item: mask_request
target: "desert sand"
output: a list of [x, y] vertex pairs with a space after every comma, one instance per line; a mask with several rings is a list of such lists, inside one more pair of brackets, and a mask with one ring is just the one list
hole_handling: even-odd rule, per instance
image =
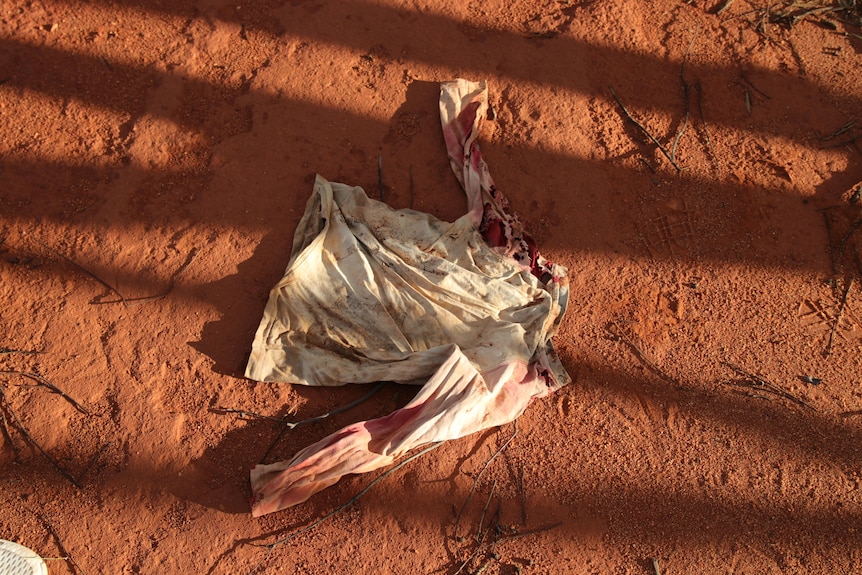
[[[862, 153], [862, 10], [852, 0], [769, 4], [750, 0], [512, 0], [456, 1], [5, 0], [0, 15], [0, 263], [0, 391], [0, 538], [24, 544], [46, 558], [51, 575], [194, 573], [602, 574], [845, 574], [862, 572]], [[383, 477], [351, 505], [279, 546], [268, 547], [343, 506], [385, 471], [350, 476], [298, 506], [255, 520], [250, 514], [248, 472], [260, 460], [277, 461], [352, 422], [388, 414], [409, 401], [416, 389], [390, 383], [363, 404], [324, 420], [280, 433], [280, 421], [300, 421], [345, 405], [369, 392], [368, 384], [321, 389], [246, 380], [243, 370], [269, 291], [282, 275], [315, 175], [361, 187], [397, 208], [411, 207], [451, 221], [465, 212], [465, 199], [448, 165], [437, 111], [438, 83], [458, 77], [488, 81], [494, 118], [484, 122], [479, 141], [493, 176], [548, 257], [570, 269], [572, 301], [555, 342], [573, 384], [531, 404], [518, 422], [450, 442]]]

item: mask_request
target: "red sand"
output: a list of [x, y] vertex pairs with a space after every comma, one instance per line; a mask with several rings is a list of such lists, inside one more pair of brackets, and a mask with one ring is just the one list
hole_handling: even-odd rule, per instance
[[[78, 489], [24, 440], [11, 421], [0, 451], [0, 538], [15, 540], [50, 558], [50, 573], [269, 573], [502, 573], [653, 574], [655, 558], [662, 573], [842, 574], [862, 571], [862, 269], [862, 230], [850, 235], [862, 214], [853, 194], [862, 176], [859, 124], [829, 139], [851, 120], [862, 121], [862, 32], [829, 14], [757, 31], [759, 3], [740, 0], [717, 16], [718, 1], [307, 1], [9, 1], [2, 6], [0, 62], [0, 288], [5, 299], [0, 347], [43, 353], [0, 355], [0, 369], [37, 372], [81, 403], [91, 416], [19, 375], [0, 377], [9, 408], [51, 457], [82, 485]], [[368, 485], [377, 473], [349, 477], [298, 507], [256, 520], [249, 515], [248, 473], [278, 433], [271, 420], [245, 421], [219, 407], [303, 420], [359, 398], [369, 386], [317, 390], [250, 382], [240, 376], [268, 291], [281, 276], [315, 173], [377, 193], [377, 157], [382, 156], [385, 201], [454, 219], [466, 205], [448, 165], [437, 115], [438, 82], [456, 77], [488, 80], [497, 119], [484, 127], [480, 142], [496, 182], [527, 222], [546, 256], [567, 266], [572, 274], [572, 302], [556, 343], [575, 383], [526, 410], [512, 442], [483, 474], [453, 536], [455, 518], [489, 457], [514, 433], [511, 426], [451, 442], [385, 477], [351, 507], [269, 554], [261, 547], [329, 513]], [[392, 385], [357, 409], [287, 433], [268, 460], [283, 458], [352, 421], [386, 414], [409, 400], [413, 390]], [[624, 116], [608, 88], [670, 153], [687, 110], [680, 77], [683, 60], [691, 111], [674, 153], [680, 172]], [[810, 406], [737, 385], [747, 380], [727, 364], [758, 375]], [[492, 529], [475, 560], [461, 567], [475, 548], [480, 522], [503, 534], [537, 532], [496, 541], [496, 560], [489, 557]], [[69, 258], [123, 294], [125, 307], [115, 293], [63, 257]]]

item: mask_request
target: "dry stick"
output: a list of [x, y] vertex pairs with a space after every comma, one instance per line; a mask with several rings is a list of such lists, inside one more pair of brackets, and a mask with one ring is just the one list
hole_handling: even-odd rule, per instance
[[533, 529], [521, 532], [514, 533], [506, 535], [502, 535], [499, 539], [502, 541], [516, 539], [540, 533], [551, 530], [563, 524], [564, 522], [560, 521], [555, 523], [543, 526]]
[[857, 231], [862, 224], [862, 218], [861, 218], [853, 222], [847, 234], [846, 234], [839, 247], [839, 257], [843, 257], [844, 251], [847, 244], [851, 238], [853, 234]]
[[688, 56], [699, 32], [699, 25], [695, 31], [682, 60], [680, 71], [680, 79], [683, 91], [685, 102], [685, 111], [683, 123], [677, 133], [671, 148], [671, 157], [675, 160], [677, 145], [688, 125], [690, 114], [690, 92], [691, 86], [686, 82], [684, 74]]
[[489, 493], [488, 498], [481, 514], [477, 532], [477, 540], [480, 540], [480, 535], [482, 531], [485, 516], [496, 489], [497, 482], [495, 480]]
[[36, 386], [41, 387], [46, 387], [51, 391], [61, 396], [80, 412], [86, 415], [92, 415], [91, 412], [84, 407], [65, 392], [41, 376], [35, 373], [10, 370], [0, 371], [0, 374], [6, 374], [19, 375], [33, 380], [37, 382]]
[[12, 448], [16, 462], [20, 458], [20, 453], [12, 438], [11, 434], [9, 430], [5, 414], [5, 408], [2, 406], [0, 406], [0, 428], [2, 428], [2, 432], [5, 439], [9, 444]]
[[352, 505], [375, 485], [385, 478], [410, 462], [435, 449], [444, 443], [442, 441], [433, 444], [419, 452], [407, 458], [383, 473], [371, 482], [348, 501], [324, 516], [309, 525], [294, 532], [288, 536], [266, 545], [257, 545], [253, 543], [250, 545], [258, 547], [268, 547], [267, 552], [263, 559], [255, 566], [251, 573], [255, 573], [260, 566], [264, 563], [271, 553], [276, 548], [306, 532], [310, 531], [325, 521]]
[[862, 139], [862, 135], [858, 135], [827, 147], [829, 149], [842, 147], [847, 146], [851, 144], [855, 144], [858, 140]]
[[828, 209], [824, 209], [823, 211], [825, 225], [826, 227], [828, 243], [827, 242], [828, 253], [830, 258], [832, 274], [833, 278], [837, 277], [838, 271], [833, 245], [833, 238], [831, 221]]
[[846, 286], [839, 309], [837, 313], [831, 329], [827, 347], [825, 353], [826, 357], [830, 356], [832, 352], [834, 339], [838, 326], [842, 318], [846, 305], [849, 293], [856, 277], [851, 277]]
[[236, 414], [239, 419], [247, 420], [254, 419], [264, 419], [277, 422], [282, 422], [283, 418], [269, 416], [254, 412], [235, 408], [216, 407], [210, 409], [210, 412], [223, 415], [226, 414]]
[[33, 238], [36, 242], [54, 254], [80, 270], [102, 285], [117, 296], [122, 303], [126, 306], [128, 305], [125, 297], [113, 286], [89, 270], [65, 255], [36, 238]]
[[382, 389], [386, 382], [380, 382], [364, 396], [344, 406], [335, 409], [318, 416], [292, 423], [284, 421], [284, 418], [281, 419], [282, 428], [279, 433], [270, 445], [261, 459], [261, 463], [266, 459], [274, 447], [280, 440], [288, 429], [293, 429], [302, 425], [319, 422], [329, 417], [346, 411], [360, 404], [369, 399]]
[[744, 75], [740, 75], [737, 79], [737, 83], [741, 85], [745, 89], [746, 85], [756, 92], [762, 97], [768, 100], [772, 98], [767, 94], [761, 90], [755, 85]]
[[88, 474], [90, 470], [96, 463], [101, 456], [112, 444], [112, 442], [107, 442], [101, 447], [91, 459], [86, 466], [82, 472], [79, 477], [79, 482], [83, 483], [84, 478]]
[[[154, 301], [157, 301], [166, 298], [175, 286], [176, 280], [188, 267], [194, 259], [199, 249], [194, 247], [188, 254], [185, 262], [171, 275], [168, 286], [163, 293], [150, 296], [131, 298], [125, 300], [127, 307], [133, 307]], [[115, 303], [119, 303], [119, 301], [109, 301], [105, 302], [99, 302], [106, 304]]]
[[414, 182], [413, 178], [412, 163], [409, 167], [409, 191], [410, 203], [409, 205], [410, 209], [413, 209], [414, 201]]
[[677, 170], [678, 172], [682, 171], [680, 167], [674, 160], [670, 154], [647, 129], [633, 118], [617, 96], [612, 87], [608, 86], [613, 97], [627, 118], [649, 138], [659, 149], [663, 154]]
[[751, 381], [746, 384], [737, 384], [740, 386], [765, 391], [772, 394], [789, 400], [810, 409], [814, 409], [814, 407], [765, 379], [746, 370], [739, 366], [728, 361], [723, 361], [723, 363], [738, 374]]
[[481, 550], [481, 544], [476, 547], [473, 551], [462, 563], [457, 571], [452, 575], [458, 575], [464, 570], [466, 566], [476, 558]]
[[659, 566], [658, 560], [655, 558], [651, 558], [653, 568], [654, 568], [655, 575], [661, 575], [661, 572]]
[[56, 541], [60, 553], [65, 555], [64, 559], [69, 561], [78, 573], [82, 575], [86, 575], [84, 571], [65, 547], [58, 533], [46, 516], [40, 511], [36, 511], [35, 513], [49, 531]]
[[856, 120], [851, 120], [843, 126], [831, 134], [827, 136], [820, 138], [820, 141], [828, 141], [848, 131], [854, 127], [856, 123]]
[[617, 323], [614, 321], [609, 325], [614, 326], [615, 330], [608, 330], [612, 335], [617, 337], [629, 346], [637, 358], [647, 366], [652, 371], [667, 381], [678, 386], [682, 385], [676, 379], [669, 375], [645, 355], [641, 349], [628, 337]]
[[725, 0], [725, 2], [716, 10], [715, 15], [719, 16], [728, 9], [732, 6], [735, 0]]
[[507, 440], [484, 464], [479, 473], [476, 477], [469, 493], [458, 514], [457, 515], [453, 532], [453, 536], [457, 541], [457, 533], [461, 518], [482, 476], [489, 466], [492, 461], [504, 450], [508, 447], [517, 434], [517, 419], [513, 423], [514, 427], [512, 435]]
[[383, 184], [382, 161], [382, 157], [381, 154], [378, 154], [378, 185], [380, 197], [381, 201], [385, 201], [384, 197]]
[[5, 407], [6, 412], [12, 417], [15, 426], [29, 444], [34, 447], [65, 477], [74, 485], [79, 489], [83, 486], [70, 474], [49, 454], [39, 445], [26, 429], [18, 417], [8, 400], [6, 396], [4, 388], [0, 385], [0, 401]]
[[703, 93], [701, 81], [700, 80], [695, 84], [695, 88], [697, 95], [697, 103], [700, 117], [708, 149], [714, 158], [716, 157], [715, 153], [713, 149], [710, 135], [705, 118], [703, 107]]

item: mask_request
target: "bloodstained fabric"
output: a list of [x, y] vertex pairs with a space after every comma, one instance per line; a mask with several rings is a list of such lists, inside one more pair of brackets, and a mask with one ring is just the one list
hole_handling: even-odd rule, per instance
[[488, 106], [486, 84], [458, 80], [441, 84], [440, 111], [449, 160], [469, 200], [467, 213], [454, 222], [444, 222], [428, 214], [408, 209], [396, 210], [367, 196], [362, 189], [317, 178], [312, 195], [296, 231], [290, 260], [283, 278], [271, 291], [245, 373], [253, 380], [322, 386], [388, 381], [421, 386], [411, 403], [383, 418], [355, 423], [298, 452], [290, 461], [256, 466], [251, 473], [253, 515], [261, 516], [299, 503], [350, 473], [363, 473], [391, 464], [410, 450], [434, 442], [457, 438], [519, 418], [532, 398], [544, 396], [571, 381], [556, 356], [551, 341], [564, 314], [568, 296], [567, 269], [544, 259], [503, 196], [494, 185], [475, 139]]

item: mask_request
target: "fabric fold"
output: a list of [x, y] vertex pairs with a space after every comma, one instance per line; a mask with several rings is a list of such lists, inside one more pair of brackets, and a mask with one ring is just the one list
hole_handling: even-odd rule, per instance
[[258, 466], [251, 473], [255, 517], [299, 503], [346, 475], [385, 467], [411, 449], [436, 441], [453, 439], [514, 420], [532, 400], [566, 384], [569, 380], [550, 343], [566, 308], [568, 296], [567, 270], [544, 260], [503, 196], [495, 187], [475, 140], [488, 103], [486, 84], [459, 80], [441, 85], [440, 109], [449, 160], [468, 197], [468, 213], [451, 223], [414, 210], [396, 210], [367, 196], [361, 188], [329, 182], [320, 175], [294, 236], [294, 247], [284, 277], [272, 290], [254, 340], [246, 374], [250, 379], [322, 386], [389, 381], [422, 385], [414, 399], [406, 406], [385, 417], [352, 425], [298, 452], [290, 461]]

